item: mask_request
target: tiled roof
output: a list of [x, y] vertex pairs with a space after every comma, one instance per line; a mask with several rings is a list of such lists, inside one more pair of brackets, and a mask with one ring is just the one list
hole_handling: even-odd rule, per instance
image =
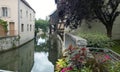
[[35, 11], [29, 4], [26, 0], [21, 0], [24, 4], [34, 11], [35, 14]]

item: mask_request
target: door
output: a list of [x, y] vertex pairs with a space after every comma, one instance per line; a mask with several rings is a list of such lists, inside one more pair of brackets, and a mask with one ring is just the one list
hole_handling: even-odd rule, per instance
[[14, 22], [10, 22], [9, 25], [9, 30], [10, 36], [14, 36], [15, 34]]
[[2, 25], [0, 25], [0, 37], [4, 37], [6, 35], [5, 32], [5, 31]]

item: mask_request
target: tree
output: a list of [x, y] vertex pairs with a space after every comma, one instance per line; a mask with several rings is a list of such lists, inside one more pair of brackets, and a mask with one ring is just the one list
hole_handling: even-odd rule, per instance
[[[61, 0], [66, 2], [67, 3], [63, 3], [67, 5], [61, 5], [62, 6], [58, 5], [61, 7], [58, 7], [59, 11], [60, 16], [61, 14], [60, 18], [64, 18], [65, 15], [67, 15], [67, 20], [66, 25], [69, 26], [67, 25], [74, 27], [72, 28], [77, 28], [77, 27], [80, 23], [82, 19], [90, 20], [99, 19], [103, 24], [106, 28], [107, 32], [107, 36], [111, 38], [112, 36], [112, 30], [114, 22], [117, 17], [120, 13], [118, 10], [119, 4], [120, 4], [120, 0]], [[60, 3], [62, 4], [62, 2]], [[65, 9], [62, 9], [63, 8]]]
[[39, 20], [35, 20], [35, 27], [38, 31], [38, 28], [40, 28], [44, 31], [42, 32], [47, 32], [49, 24], [47, 20], [37, 19]]
[[120, 12], [116, 10], [118, 10], [119, 3], [120, 5], [120, 0], [108, 0], [107, 2], [103, 0], [99, 0], [101, 1], [97, 0], [99, 1], [93, 0], [93, 4], [94, 2], [93, 7], [95, 14], [97, 17], [103, 24], [106, 28], [107, 32], [107, 36], [111, 38], [112, 36], [112, 30], [114, 22], [117, 17], [120, 13]]

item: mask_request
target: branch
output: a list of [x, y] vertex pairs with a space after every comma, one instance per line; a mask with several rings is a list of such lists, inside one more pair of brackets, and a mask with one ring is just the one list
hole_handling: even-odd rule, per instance
[[119, 17], [120, 12], [116, 12], [113, 16], [111, 22], [113, 23], [117, 17], [118, 15]]

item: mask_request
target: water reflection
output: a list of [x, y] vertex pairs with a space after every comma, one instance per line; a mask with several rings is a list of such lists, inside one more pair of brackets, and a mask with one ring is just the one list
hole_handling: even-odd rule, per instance
[[[41, 40], [37, 41], [41, 44], [37, 45], [39, 43], [35, 44], [35, 48], [34, 59], [34, 65], [31, 72], [54, 72], [54, 65], [50, 62], [48, 58], [49, 54], [49, 48], [48, 41], [43, 42], [45, 43], [41, 42]], [[44, 38], [44, 40], [45, 40], [45, 39]]]
[[41, 45], [41, 44], [45, 43], [45, 39], [44, 39], [40, 37], [37, 42], [37, 45]]
[[33, 68], [31, 72], [54, 72], [54, 66], [48, 59], [48, 52], [44, 53], [46, 52], [37, 52], [33, 55], [35, 55], [34, 62], [35, 60]]
[[[35, 40], [31, 41], [28, 43], [24, 45], [19, 48], [17, 48], [13, 50], [8, 51], [3, 53], [0, 53], [0, 69], [13, 71], [16, 72], [54, 72], [54, 65], [52, 65], [56, 63], [55, 62], [57, 55], [56, 57], [57, 53], [57, 49], [55, 47], [55, 50], [51, 48], [49, 48], [49, 41], [46, 41], [46, 42], [39, 45], [38, 46], [36, 42], [34, 45]], [[35, 53], [34, 51], [35, 49]]]
[[0, 69], [13, 71], [16, 72], [30, 72], [33, 65], [34, 59], [34, 41], [32, 41], [24, 45], [19, 48], [9, 51], [2, 53], [0, 53]]
[[40, 45], [35, 45], [35, 52], [48, 52], [49, 50], [49, 48], [46, 43], [44, 43]]

